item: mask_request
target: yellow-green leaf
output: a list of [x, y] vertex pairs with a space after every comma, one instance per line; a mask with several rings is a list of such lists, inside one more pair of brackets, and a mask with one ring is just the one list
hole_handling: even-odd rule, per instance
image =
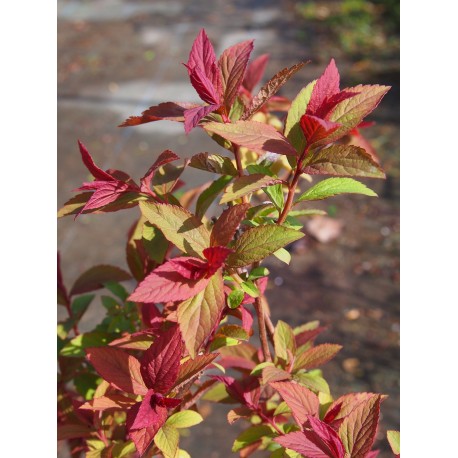
[[154, 443], [164, 455], [165, 458], [175, 458], [178, 449], [179, 439], [179, 434], [177, 429], [171, 426], [165, 424], [159, 429], [154, 438]]

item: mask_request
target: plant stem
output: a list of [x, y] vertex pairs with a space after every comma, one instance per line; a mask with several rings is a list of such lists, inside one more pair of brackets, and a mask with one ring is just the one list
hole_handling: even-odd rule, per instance
[[266, 329], [265, 315], [262, 296], [255, 298], [254, 306], [257, 314], [259, 330], [260, 337], [263, 355], [266, 362], [271, 362], [272, 360], [271, 356], [268, 342], [267, 338]]
[[277, 224], [280, 225], [285, 221], [288, 214], [291, 209], [293, 202], [295, 191], [300, 177], [303, 172], [302, 167], [303, 162], [308, 152], [309, 147], [306, 147], [298, 160], [297, 165], [291, 184], [290, 183], [287, 199], [284, 207], [277, 221]]

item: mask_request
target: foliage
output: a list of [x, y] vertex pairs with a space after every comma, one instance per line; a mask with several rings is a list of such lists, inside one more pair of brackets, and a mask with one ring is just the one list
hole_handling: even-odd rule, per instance
[[[294, 205], [350, 192], [375, 197], [374, 192], [349, 176], [384, 178], [376, 153], [349, 144], [348, 137], [355, 134], [389, 89], [383, 86], [359, 86], [340, 89], [338, 69], [333, 59], [319, 79], [306, 86], [292, 102], [275, 94], [305, 63], [281, 70], [255, 93], [267, 63], [267, 55], [249, 62], [254, 42], [248, 41], [229, 47], [217, 60], [211, 43], [203, 29], [194, 42], [186, 67], [191, 83], [204, 103], [165, 102], [128, 119], [121, 126], [131, 126], [162, 120], [182, 122], [187, 133], [198, 127], [229, 152], [227, 156], [201, 152], [179, 166], [180, 156], [169, 150], [163, 151], [137, 184], [125, 171], [99, 169], [86, 147], [79, 141], [82, 161], [94, 178], [77, 189], [83, 192], [69, 200], [59, 212], [59, 216], [112, 212], [136, 206], [140, 212], [129, 233], [126, 248], [128, 271], [103, 264], [85, 271], [68, 290], [58, 264], [58, 303], [68, 310], [68, 318], [58, 324], [58, 438], [69, 442], [74, 458], [84, 452], [86, 457], [185, 457], [189, 454], [179, 448], [180, 431], [200, 423], [199, 400], [237, 404], [228, 413], [229, 424], [242, 420], [248, 425], [233, 444], [233, 451], [244, 457], [263, 449], [273, 457], [358, 458], [377, 456], [372, 449], [384, 396], [373, 393], [351, 393], [334, 400], [320, 369], [341, 350], [340, 344], [314, 344], [324, 328], [314, 321], [292, 329], [286, 322], [271, 323], [265, 293], [269, 272], [260, 263], [271, 254], [289, 263], [288, 245], [304, 236], [298, 217], [317, 214], [313, 209], [293, 210]], [[207, 189], [178, 193], [184, 168], [195, 167], [218, 177]], [[79, 333], [78, 324], [99, 290], [107, 315], [91, 332]], [[306, 173], [328, 177], [300, 193]], [[254, 343], [253, 310], [258, 320], [260, 349]], [[219, 215], [211, 218], [208, 210], [213, 201], [223, 207]], [[395, 453], [399, 454], [398, 436], [392, 431], [388, 437]], [[134, 278], [136, 285], [130, 293], [120, 283]]]

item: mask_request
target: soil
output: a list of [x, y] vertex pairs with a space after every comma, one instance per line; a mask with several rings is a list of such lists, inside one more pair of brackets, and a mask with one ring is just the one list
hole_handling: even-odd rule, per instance
[[[387, 180], [364, 181], [379, 194], [379, 199], [360, 196], [341, 196], [316, 205], [328, 211], [330, 218], [322, 222], [321, 228], [306, 227], [307, 236], [291, 247], [293, 258], [289, 268], [273, 257], [266, 260], [274, 281], [267, 291], [273, 321], [282, 319], [294, 326], [317, 319], [329, 329], [317, 341], [343, 344], [344, 349], [323, 369], [334, 396], [353, 391], [381, 392], [390, 396], [382, 405], [382, 416], [377, 445], [382, 451], [378, 457], [391, 457], [384, 435], [387, 429], [399, 429], [399, 68], [397, 50], [367, 59], [339, 52], [338, 43], [330, 42], [322, 26], [302, 20], [293, 1], [257, 1], [215, 0], [211, 2], [102, 0], [96, 1], [58, 0], [58, 206], [62, 205], [87, 176], [76, 147], [77, 138], [83, 140], [101, 167], [125, 170], [138, 179], [151, 164], [158, 152], [169, 147], [185, 158], [202, 151], [221, 151], [203, 133], [196, 130], [187, 137], [180, 126], [166, 122], [125, 129], [115, 127], [122, 121], [156, 103], [168, 100], [195, 101], [197, 96], [188, 87], [186, 73], [180, 63], [186, 61], [191, 43], [200, 28], [204, 26], [215, 45], [217, 53], [229, 45], [244, 39], [255, 38], [255, 56], [268, 51], [271, 56], [267, 70], [268, 75], [301, 60], [314, 59], [284, 87], [284, 96], [293, 97], [305, 83], [315, 78], [323, 71], [329, 50], [335, 51], [343, 86], [359, 83], [389, 84], [393, 87], [372, 118], [378, 124], [367, 130], [387, 174]], [[84, 216], [59, 220], [58, 244], [66, 283], [70, 285], [82, 271], [96, 264], [112, 264], [125, 267], [124, 239], [137, 210], [131, 210], [116, 214]], [[203, 405], [206, 421], [192, 430], [192, 436], [183, 438], [180, 445], [195, 457], [233, 457], [230, 448], [240, 426], [227, 426], [224, 406]], [[81, 327], [89, 329], [99, 318], [100, 308], [92, 307]], [[206, 180], [200, 172], [190, 171], [186, 177], [191, 184]], [[66, 456], [65, 448], [61, 443], [59, 456]]]

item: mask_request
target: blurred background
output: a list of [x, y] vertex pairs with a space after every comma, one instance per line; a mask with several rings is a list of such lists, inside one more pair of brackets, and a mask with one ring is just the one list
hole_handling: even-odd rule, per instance
[[[164, 100], [200, 102], [181, 63], [186, 62], [192, 42], [200, 29], [205, 27], [218, 55], [228, 46], [247, 39], [255, 39], [253, 58], [265, 52], [271, 54], [266, 73], [268, 79], [279, 70], [303, 60], [312, 60], [283, 87], [281, 94], [293, 98], [303, 86], [321, 74], [331, 58], [335, 58], [341, 74], [341, 88], [362, 83], [391, 85], [392, 89], [370, 117], [376, 124], [363, 132], [375, 148], [387, 173], [387, 180], [362, 180], [379, 194], [379, 199], [357, 196], [340, 196], [315, 206], [328, 211], [329, 217], [306, 224], [307, 236], [292, 247], [293, 257], [289, 270], [273, 257], [266, 262], [273, 280], [267, 294], [274, 322], [281, 318], [293, 326], [316, 319], [329, 328], [317, 341], [343, 344], [344, 350], [322, 370], [335, 397], [353, 390], [385, 393], [390, 397], [383, 403], [378, 445], [381, 449], [380, 458], [392, 456], [383, 437], [387, 429], [399, 429], [399, 2], [395, 0], [320, 0], [316, 1], [266, 0], [159, 1], [155, 0], [58, 0], [58, 207], [73, 195], [72, 191], [89, 177], [81, 161], [76, 142], [78, 138], [84, 142], [100, 167], [124, 170], [138, 181], [161, 151], [168, 148], [185, 158], [202, 151], [218, 152], [219, 148], [203, 131], [196, 129], [189, 136], [185, 136], [182, 124], [164, 121], [131, 128], [116, 128], [124, 119]], [[96, 264], [111, 264], [126, 268], [124, 247], [126, 232], [139, 211], [134, 209], [113, 214], [70, 217], [58, 221], [58, 243], [65, 283], [70, 286], [80, 273]], [[230, 457], [232, 442], [240, 429], [226, 423], [226, 408], [205, 405], [202, 412], [208, 420], [192, 429], [192, 437], [184, 438], [180, 445], [195, 457]], [[93, 304], [83, 319], [82, 331], [99, 322], [100, 308]], [[209, 178], [193, 168], [182, 177], [192, 185], [205, 182]], [[58, 456], [66, 456], [62, 445]]]

